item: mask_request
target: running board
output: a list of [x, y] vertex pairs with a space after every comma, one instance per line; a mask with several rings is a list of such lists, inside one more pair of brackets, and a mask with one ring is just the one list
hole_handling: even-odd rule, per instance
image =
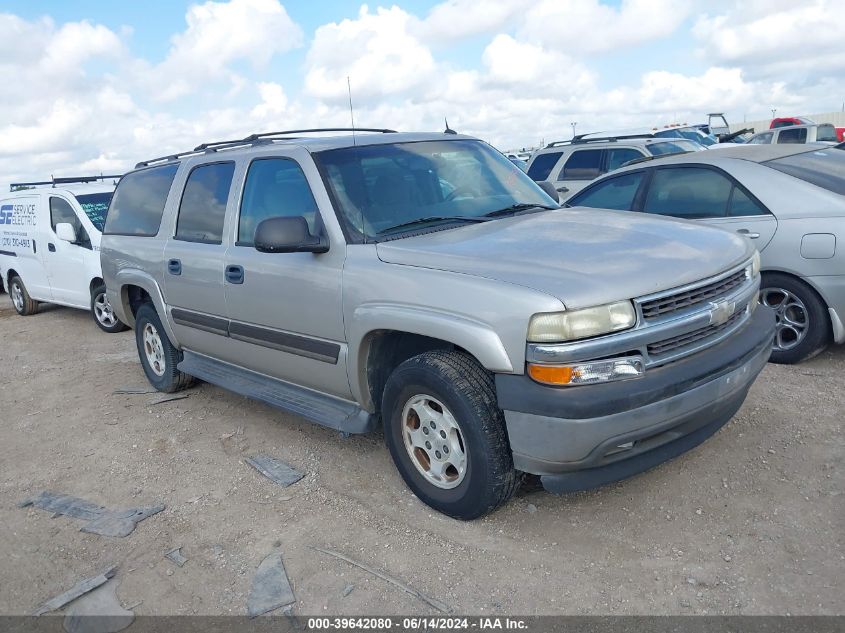
[[178, 369], [190, 375], [253, 399], [259, 400], [269, 405], [304, 417], [319, 424], [345, 433], [354, 434], [365, 433], [375, 429], [376, 417], [354, 403], [330, 396], [195, 353], [184, 350], [184, 358], [178, 365]]

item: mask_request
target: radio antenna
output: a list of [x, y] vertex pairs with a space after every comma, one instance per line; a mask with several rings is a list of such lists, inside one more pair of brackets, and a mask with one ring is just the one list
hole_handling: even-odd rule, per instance
[[353, 146], [357, 146], [355, 135], [354, 113], [353, 110], [351, 91], [351, 86], [350, 77], [347, 75], [348, 94], [350, 114], [352, 132], [353, 140]]

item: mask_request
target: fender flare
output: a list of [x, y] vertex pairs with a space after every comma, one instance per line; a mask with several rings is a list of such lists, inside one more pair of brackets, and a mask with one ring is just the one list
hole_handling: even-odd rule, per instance
[[127, 288], [131, 285], [137, 286], [145, 290], [152, 300], [155, 308], [160, 317], [166, 333], [172, 344], [178, 348], [181, 347], [173, 331], [167, 311], [167, 307], [159, 285], [152, 275], [140, 269], [123, 269], [117, 273], [115, 280], [116, 281], [120, 310], [123, 314], [118, 316], [121, 321], [134, 328], [135, 320], [129, 302]]
[[367, 369], [370, 341], [378, 332], [393, 331], [419, 335], [445, 341], [464, 349], [470, 354], [488, 371], [503, 373], [513, 373], [513, 364], [498, 334], [487, 324], [464, 316], [417, 306], [370, 303], [358, 306], [354, 311], [351, 319], [347, 326], [349, 379], [353, 395], [366, 409], [373, 410], [367, 378]]

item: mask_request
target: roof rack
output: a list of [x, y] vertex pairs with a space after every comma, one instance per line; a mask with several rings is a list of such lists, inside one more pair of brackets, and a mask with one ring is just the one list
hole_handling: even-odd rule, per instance
[[54, 187], [61, 184], [82, 183], [89, 183], [104, 180], [121, 178], [123, 174], [115, 175], [82, 176], [76, 177], [53, 177], [48, 181], [21, 182], [15, 183], [10, 183], [10, 190], [14, 190], [15, 188], [41, 186], [46, 185], [51, 185]]
[[589, 134], [584, 134], [578, 135], [569, 140], [561, 141], [554, 141], [545, 146], [547, 148], [557, 147], [564, 145], [585, 144], [595, 142], [617, 142], [621, 140], [638, 139], [650, 139], [655, 138], [654, 133], [640, 133], [636, 134], [618, 135], [599, 137], [584, 138]]
[[619, 167], [625, 167], [666, 157], [676, 156], [684, 154], [693, 153], [693, 150], [684, 150], [684, 151], [661, 154], [656, 155], [642, 156], [625, 162]]
[[291, 139], [298, 138], [290, 135], [329, 132], [362, 132], [385, 133], [397, 133], [397, 130], [377, 128], [344, 128], [321, 128], [290, 130], [252, 134], [241, 139], [210, 142], [201, 144], [192, 150], [143, 161], [136, 164], [136, 168], [145, 167], [157, 162], [168, 161], [205, 152], [213, 152], [223, 149], [246, 145], [252, 145], [262, 142], [270, 142], [275, 137], [287, 137]]

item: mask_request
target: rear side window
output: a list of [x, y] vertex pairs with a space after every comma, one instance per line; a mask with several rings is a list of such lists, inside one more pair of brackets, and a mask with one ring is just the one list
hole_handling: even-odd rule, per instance
[[601, 175], [601, 162], [603, 149], [593, 149], [591, 150], [577, 150], [569, 157], [559, 175], [558, 180], [591, 180]]
[[98, 231], [102, 232], [104, 228], [110, 202], [113, 195], [112, 191], [102, 193], [77, 195], [76, 199], [89, 219]]
[[237, 246], [253, 246], [256, 228], [263, 220], [276, 217], [292, 217], [301, 216], [305, 218], [311, 232], [315, 233], [317, 206], [306, 178], [299, 164], [290, 159], [277, 159], [256, 159], [250, 165], [245, 182], [239, 222], [238, 239]]
[[591, 187], [568, 202], [569, 206], [583, 206], [619, 210], [630, 210], [645, 172], [636, 172], [607, 179]]
[[648, 213], [685, 218], [707, 218], [724, 217], [727, 212], [728, 203], [733, 185], [726, 177], [710, 169], [694, 168], [656, 169], [649, 187], [643, 210]]
[[754, 136], [748, 143], [751, 144], [771, 144], [773, 136], [773, 132], [766, 133]]
[[180, 205], [175, 239], [207, 243], [221, 244], [227, 203], [235, 166], [233, 162], [202, 165], [194, 168], [188, 176]]
[[540, 154], [535, 157], [528, 169], [527, 175], [535, 181], [544, 181], [548, 179], [549, 175], [562, 154], [562, 152], [549, 152], [551, 153]]
[[777, 144], [801, 144], [806, 142], [807, 136], [807, 128], [785, 128], [778, 133]]
[[836, 131], [833, 125], [821, 125], [817, 127], [817, 132], [816, 141], [830, 141], [835, 142], [839, 139], [837, 139]]
[[834, 148], [818, 151], [806, 152], [768, 161], [762, 164], [835, 193], [845, 195], [845, 151]]
[[744, 191], [735, 185], [732, 192], [728, 211], [728, 215], [732, 217], [739, 217], [763, 215], [769, 214], [767, 210], [754, 200]]
[[140, 170], [131, 173], [121, 179], [114, 194], [107, 216], [104, 234], [144, 236], [154, 236], [158, 233], [166, 201], [178, 167], [178, 163]]

